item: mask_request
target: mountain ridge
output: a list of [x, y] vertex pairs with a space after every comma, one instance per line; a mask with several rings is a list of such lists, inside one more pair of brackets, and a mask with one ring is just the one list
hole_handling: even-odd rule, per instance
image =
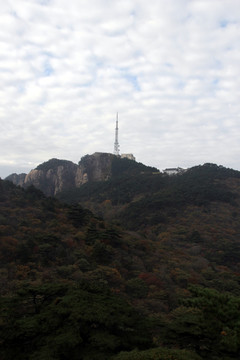
[[[5, 360], [44, 359], [48, 357], [54, 360], [67, 359], [100, 360], [160, 359], [197, 360], [238, 360], [240, 355], [240, 260], [240, 173], [214, 164], [207, 164], [193, 168], [181, 175], [173, 176], [152, 173], [152, 168], [145, 172], [140, 164], [116, 160], [112, 168], [111, 178], [102, 181], [85, 183], [72, 195], [72, 205], [47, 196], [33, 186], [25, 189], [5, 180], [0, 180], [0, 279], [2, 295], [0, 299], [1, 324], [0, 329], [0, 357]], [[94, 205], [99, 212], [92, 213], [80, 204]], [[46, 172], [53, 169], [53, 162], [44, 164]], [[106, 221], [108, 214], [111, 222]]]
[[156, 169], [142, 164], [126, 158], [121, 159], [115, 155], [108, 153], [96, 152], [91, 155], [86, 155], [82, 157], [78, 164], [73, 163], [72, 161], [53, 158], [39, 165], [27, 174], [22, 174], [18, 175], [14, 173], [4, 179], [11, 181], [16, 185], [26, 188], [31, 185], [33, 185], [42, 191], [46, 196], [54, 196], [63, 191], [79, 187], [88, 182], [105, 181], [109, 180], [112, 176], [116, 175], [116, 166], [114, 167], [115, 162], [125, 164], [118, 171], [126, 171], [126, 167], [129, 172], [152, 171], [159, 171]]

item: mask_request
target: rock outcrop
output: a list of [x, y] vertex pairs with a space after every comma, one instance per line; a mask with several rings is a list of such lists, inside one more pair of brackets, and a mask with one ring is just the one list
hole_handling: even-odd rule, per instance
[[69, 188], [75, 187], [75, 178], [78, 167], [77, 165], [70, 161], [54, 159], [52, 159], [47, 162], [40, 165], [35, 169], [30, 171], [27, 175], [24, 182], [23, 187], [27, 187], [33, 185], [37, 188], [44, 192], [48, 196], [53, 196], [62, 191]]
[[23, 186], [25, 179], [27, 175], [27, 174], [24, 173], [20, 174], [19, 174], [14, 173], [10, 175], [4, 180], [7, 180], [12, 182], [16, 185], [19, 186]]
[[79, 187], [89, 181], [105, 181], [111, 177], [111, 167], [114, 155], [109, 153], [101, 153], [97, 152], [92, 155], [85, 155], [80, 161], [78, 165], [70, 161], [56, 159], [52, 159], [39, 165], [36, 169], [32, 170], [27, 174], [12, 174], [5, 179], [11, 181], [15, 184], [22, 186], [25, 188], [32, 185], [39, 189], [48, 196], [54, 196], [58, 193], [72, 188]]
[[84, 177], [85, 173], [87, 176], [87, 180], [90, 181], [104, 181], [108, 180], [111, 176], [112, 166], [112, 162], [115, 156], [115, 155], [108, 153], [103, 153], [97, 152], [92, 155], [87, 155], [82, 158], [79, 163], [79, 167]]

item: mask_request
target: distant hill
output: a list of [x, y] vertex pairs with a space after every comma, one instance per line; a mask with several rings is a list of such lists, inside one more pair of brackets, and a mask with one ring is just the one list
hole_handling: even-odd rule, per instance
[[[119, 171], [106, 181], [86, 183], [79, 188], [71, 189], [61, 192], [56, 196], [63, 201], [70, 203], [80, 203], [85, 206], [90, 208], [103, 216], [111, 212], [111, 219], [120, 217], [124, 224], [133, 229], [144, 227], [149, 224], [157, 224], [167, 219], [169, 211], [176, 211], [188, 206], [206, 206], [215, 201], [223, 203], [234, 203], [235, 199], [238, 195], [230, 185], [231, 180], [237, 182], [240, 177], [240, 172], [212, 164], [203, 164], [205, 165], [192, 167], [182, 174], [169, 176], [163, 173], [151, 171], [139, 171], [135, 173], [135, 169], [131, 167], [125, 171]], [[125, 163], [120, 162], [121, 167]], [[130, 219], [133, 212], [133, 220]], [[132, 166], [131, 162], [126, 165]], [[136, 220], [135, 212], [138, 215]]]
[[160, 173], [144, 172], [131, 176], [127, 173], [123, 173], [104, 182], [87, 183], [78, 189], [59, 193], [58, 198], [65, 202], [72, 203], [78, 203], [94, 212], [100, 216], [131, 231], [137, 231], [154, 240], [166, 242], [175, 246], [184, 247], [190, 241], [196, 243], [200, 253], [205, 254], [207, 260], [240, 272], [240, 244], [236, 236], [240, 233], [240, 172], [212, 164], [205, 164], [192, 168], [180, 175], [170, 176]]
[[5, 179], [11, 181], [16, 185], [19, 185], [25, 188], [32, 185], [39, 189], [48, 196], [54, 196], [59, 193], [81, 187], [85, 183], [90, 182], [105, 181], [112, 178], [126, 174], [131, 175], [135, 174], [136, 175], [142, 172], [149, 172], [158, 171], [157, 169], [150, 167], [126, 158], [122, 159], [110, 153], [95, 153], [92, 155], [86, 155], [79, 161], [78, 165], [66, 160], [52, 159], [42, 164], [38, 165], [36, 169], [32, 170], [27, 174], [11, 174]]

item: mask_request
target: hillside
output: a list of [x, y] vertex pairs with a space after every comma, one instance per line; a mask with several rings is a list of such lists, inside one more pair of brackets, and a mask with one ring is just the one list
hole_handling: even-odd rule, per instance
[[110, 221], [117, 223], [132, 231], [138, 231], [156, 241], [165, 242], [177, 248], [191, 247], [193, 241], [198, 247], [198, 251], [209, 261], [213, 261], [220, 265], [228, 266], [239, 272], [240, 246], [238, 239], [240, 232], [240, 172], [212, 164], [204, 164], [206, 165], [193, 167], [183, 174], [176, 176], [167, 176], [163, 174], [144, 173], [139, 176], [117, 176], [106, 182], [87, 184], [78, 189], [59, 194], [59, 198], [67, 202], [79, 202], [82, 206], [87, 207]]
[[91, 155], [84, 155], [77, 165], [72, 162], [67, 160], [51, 159], [39, 165], [27, 174], [11, 174], [5, 179], [23, 187], [26, 188], [32, 185], [41, 190], [46, 196], [54, 196], [62, 192], [76, 189], [82, 186], [83, 184], [104, 181], [113, 178], [119, 173], [138, 174], [141, 172], [149, 172], [158, 171], [157, 169], [150, 167], [144, 165], [128, 159], [122, 159], [112, 154], [97, 152]]
[[[205, 164], [202, 166], [197, 166], [189, 169], [181, 175], [169, 176], [163, 173], [151, 171], [141, 171], [137, 173], [126, 171], [117, 171], [108, 181], [87, 183], [80, 187], [59, 193], [57, 197], [62, 200], [69, 203], [81, 203], [92, 208], [105, 216], [107, 213], [106, 206], [111, 209], [112, 218], [119, 218], [126, 223], [123, 223], [131, 228], [139, 228], [155, 224], [164, 223], [168, 216], [167, 211], [181, 209], [191, 205], [200, 206], [207, 206], [215, 201], [223, 203], [234, 204], [236, 199], [239, 195], [235, 188], [240, 178], [240, 172], [212, 164]], [[134, 218], [134, 212], [138, 213], [138, 219]], [[154, 218], [158, 212], [159, 219]], [[131, 222], [131, 214], [133, 211], [133, 219]]]
[[[73, 204], [66, 205], [56, 199], [46, 197], [42, 192], [31, 186], [25, 190], [7, 181], [0, 181], [0, 248], [1, 294], [0, 351], [1, 359], [80, 359], [89, 360], [100, 359], [158, 359], [193, 360], [240, 359], [240, 288], [239, 284], [240, 256], [239, 236], [240, 232], [240, 172], [210, 164], [193, 168], [181, 176], [171, 177], [151, 171], [146, 172], [137, 162], [132, 169], [129, 162], [119, 162], [114, 164], [111, 179], [100, 182], [90, 182], [71, 192], [69, 199]], [[97, 215], [83, 208], [82, 203], [96, 209]], [[64, 193], [65, 201], [70, 193]]]

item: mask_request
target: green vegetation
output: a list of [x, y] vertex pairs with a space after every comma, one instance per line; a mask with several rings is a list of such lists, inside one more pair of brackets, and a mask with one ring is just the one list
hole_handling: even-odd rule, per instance
[[54, 158], [49, 160], [48, 161], [41, 164], [36, 167], [36, 170], [40, 170], [47, 171], [51, 169], [51, 170], [55, 170], [60, 166], [68, 164], [72, 165], [74, 164], [70, 161], [66, 160], [62, 160]]
[[14, 296], [10, 298], [4, 298], [1, 305], [3, 309], [3, 318], [1, 326], [1, 344], [4, 349], [1, 359], [75, 359], [94, 360], [109, 359], [113, 354], [122, 350], [129, 350], [139, 346], [143, 349], [152, 345], [151, 337], [148, 331], [148, 325], [146, 320], [142, 319], [132, 307], [119, 297], [113, 294], [103, 286], [96, 284], [90, 285], [86, 282], [78, 282], [74, 285], [47, 283], [41, 286], [25, 286]]
[[123, 352], [112, 359], [114, 360], [201, 360], [202, 358], [195, 353], [185, 350], [176, 350], [161, 348], [156, 348], [144, 351], [134, 350], [130, 352]]
[[72, 200], [65, 204], [56, 199], [47, 197], [32, 186], [25, 190], [7, 181], [0, 181], [0, 358], [4, 360], [46, 360], [76, 359], [81, 360], [204, 360], [237, 360], [240, 356], [240, 247], [239, 243], [240, 225], [240, 172], [210, 164], [193, 168], [180, 176], [170, 177], [142, 167], [129, 160], [118, 164], [118, 158], [113, 166], [113, 178], [105, 182], [86, 184], [72, 194]]
[[171, 312], [165, 319], [165, 341], [167, 344], [172, 343], [172, 345], [194, 350], [204, 358], [211, 359], [235, 359], [239, 358], [240, 350], [240, 298], [226, 293], [222, 294], [213, 289], [190, 286], [191, 297], [183, 300], [182, 305]]
[[123, 158], [114, 157], [112, 163], [112, 179], [127, 176], [127, 177], [136, 175], [149, 173], [150, 174], [154, 172], [159, 172], [159, 170], [153, 167], [147, 166], [141, 163], [133, 161], [127, 158]]

